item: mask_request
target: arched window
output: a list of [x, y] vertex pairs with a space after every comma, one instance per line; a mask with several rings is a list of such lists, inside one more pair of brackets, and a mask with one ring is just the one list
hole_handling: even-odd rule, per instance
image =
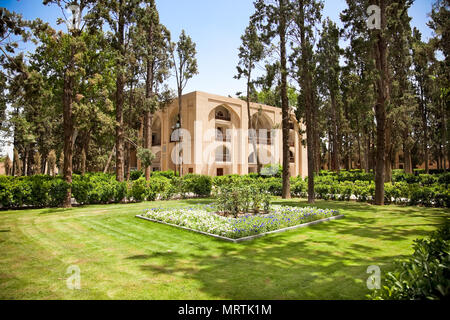
[[228, 148], [224, 146], [219, 146], [216, 150], [216, 162], [231, 162], [231, 156]]
[[161, 146], [161, 121], [159, 117], [156, 117], [153, 122], [152, 127], [152, 146]]
[[231, 121], [231, 117], [229, 112], [225, 107], [221, 106], [216, 108], [215, 115], [216, 120], [218, 120]]
[[256, 153], [252, 152], [249, 157], [248, 159], [248, 163], [250, 164], [254, 164], [256, 163], [255, 154]]

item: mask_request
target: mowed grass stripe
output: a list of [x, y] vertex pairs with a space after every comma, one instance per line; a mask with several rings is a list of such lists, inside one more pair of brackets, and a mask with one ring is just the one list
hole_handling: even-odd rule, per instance
[[[69, 210], [55, 209], [26, 210], [18, 212], [0, 213], [0, 229], [11, 231], [0, 233], [0, 299], [244, 299], [364, 299], [369, 292], [364, 284], [368, 276], [366, 272], [368, 265], [380, 265], [383, 273], [392, 270], [393, 259], [404, 257], [412, 252], [411, 244], [414, 239], [426, 236], [449, 218], [449, 209], [439, 209], [389, 206], [381, 208], [358, 203], [318, 201], [317, 207], [337, 209], [346, 215], [345, 219], [268, 237], [244, 244], [230, 244], [194, 233], [133, 218], [145, 208], [164, 207], [170, 208], [193, 205], [195, 201], [182, 201], [117, 205], [108, 205], [74, 208]], [[82, 270], [82, 291], [68, 290], [65, 284], [67, 263], [76, 263]], [[297, 200], [278, 202], [284, 205], [307, 206], [306, 202]]]

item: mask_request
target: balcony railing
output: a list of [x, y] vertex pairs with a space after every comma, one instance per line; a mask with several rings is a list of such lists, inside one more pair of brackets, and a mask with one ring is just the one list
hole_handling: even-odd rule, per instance
[[295, 157], [290, 157], [289, 160], [290, 158], [290, 163], [295, 163]]
[[[256, 144], [263, 145], [272, 145], [272, 139], [268, 138], [256, 138], [255, 141]], [[253, 143], [251, 138], [248, 139], [249, 143]]]
[[216, 141], [219, 142], [231, 142], [231, 137], [229, 136], [216, 135]]
[[152, 146], [161, 146], [161, 141], [159, 140], [157, 141], [152, 141]]

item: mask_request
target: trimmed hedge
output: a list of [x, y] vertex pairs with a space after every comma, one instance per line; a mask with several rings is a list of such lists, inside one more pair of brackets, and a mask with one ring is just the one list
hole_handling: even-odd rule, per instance
[[[117, 182], [114, 175], [99, 173], [89, 173], [84, 176], [78, 175], [73, 175], [72, 194], [78, 204], [97, 204], [116, 203], [126, 199], [133, 201], [152, 201], [157, 199], [168, 200], [180, 195], [184, 197], [209, 197], [212, 191], [223, 187], [244, 186], [251, 186], [269, 193], [274, 196], [282, 196], [282, 178], [252, 174], [243, 176], [231, 175], [212, 178], [208, 176], [189, 174], [181, 178], [176, 176], [173, 171], [163, 172], [153, 172], [150, 181], [146, 182], [141, 172], [137, 171], [133, 174], [133, 179], [127, 182]], [[56, 207], [62, 204], [69, 186], [60, 176], [54, 177], [42, 175], [27, 177], [14, 177], [0, 176], [0, 204], [5, 208], [19, 208], [24, 206], [43, 207]], [[393, 182], [385, 183], [385, 202], [439, 207], [450, 207], [450, 193], [449, 189], [450, 173], [435, 175], [420, 174], [416, 175], [407, 175], [402, 172], [393, 171]], [[343, 171], [339, 173], [323, 171], [315, 177], [315, 189], [317, 198], [327, 200], [349, 201], [353, 196], [358, 201], [365, 202], [373, 199], [375, 192], [375, 185], [373, 181], [373, 174], [356, 170], [351, 172]], [[291, 178], [291, 196], [296, 197], [307, 197], [307, 179], [298, 178]]]
[[[99, 173], [89, 173], [83, 176], [74, 174], [72, 181], [72, 196], [79, 205], [117, 203], [127, 199], [131, 201], [153, 201], [157, 199], [168, 200], [180, 194], [185, 197], [192, 195], [199, 197], [209, 197], [212, 189], [212, 180], [210, 176], [188, 175], [182, 178], [178, 178], [173, 171], [153, 173], [148, 182], [137, 171], [134, 178], [127, 182], [117, 182], [114, 175]], [[0, 176], [0, 203], [3, 208], [20, 208], [25, 206], [40, 207], [57, 207], [62, 205], [68, 190], [69, 186], [60, 176], [53, 177], [45, 175], [35, 175], [37, 176], [14, 177]]]
[[24, 206], [43, 207], [53, 207], [60, 206], [63, 202], [67, 193], [69, 186], [61, 177], [53, 177], [42, 175], [36, 175], [29, 177], [14, 177], [0, 176], [0, 202], [3, 207], [8, 208], [19, 208]]
[[[449, 174], [435, 175], [407, 175], [394, 172], [394, 182], [385, 184], [385, 203], [388, 204], [392, 203], [414, 205], [418, 205], [440, 207], [450, 207]], [[373, 180], [373, 174], [368, 174], [356, 170], [351, 172], [343, 171], [338, 174], [334, 172], [323, 171], [315, 177], [315, 186], [316, 198], [326, 200], [348, 201], [354, 196], [358, 202], [367, 202], [374, 198], [375, 192], [375, 184]], [[275, 196], [280, 196], [282, 192], [282, 179], [274, 177], [263, 177], [252, 174], [245, 176], [233, 175], [217, 177], [213, 177], [213, 188], [219, 188], [224, 186], [237, 185], [250, 185], [256, 183]], [[291, 178], [291, 195], [294, 197], [307, 197], [307, 178], [304, 179], [298, 178]]]

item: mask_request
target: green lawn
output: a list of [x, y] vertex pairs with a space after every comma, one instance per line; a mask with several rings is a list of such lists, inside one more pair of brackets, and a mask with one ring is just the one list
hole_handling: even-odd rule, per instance
[[[318, 202], [317, 207], [337, 209], [345, 214], [346, 218], [238, 244], [228, 243], [198, 234], [134, 218], [145, 208], [163, 206], [167, 207], [193, 205], [202, 200], [186, 200], [122, 205], [105, 205], [82, 207], [68, 210], [56, 209], [25, 210], [0, 212], [0, 299], [364, 299], [368, 291], [366, 287], [367, 266], [379, 265], [383, 272], [392, 270], [392, 261], [412, 253], [411, 245], [414, 239], [426, 236], [450, 216], [450, 210], [391, 206], [380, 208], [358, 203]], [[66, 288], [67, 269], [72, 264], [81, 268], [81, 290], [70, 290]], [[276, 202], [297, 206], [306, 206], [304, 201], [293, 200], [286, 202]]]

